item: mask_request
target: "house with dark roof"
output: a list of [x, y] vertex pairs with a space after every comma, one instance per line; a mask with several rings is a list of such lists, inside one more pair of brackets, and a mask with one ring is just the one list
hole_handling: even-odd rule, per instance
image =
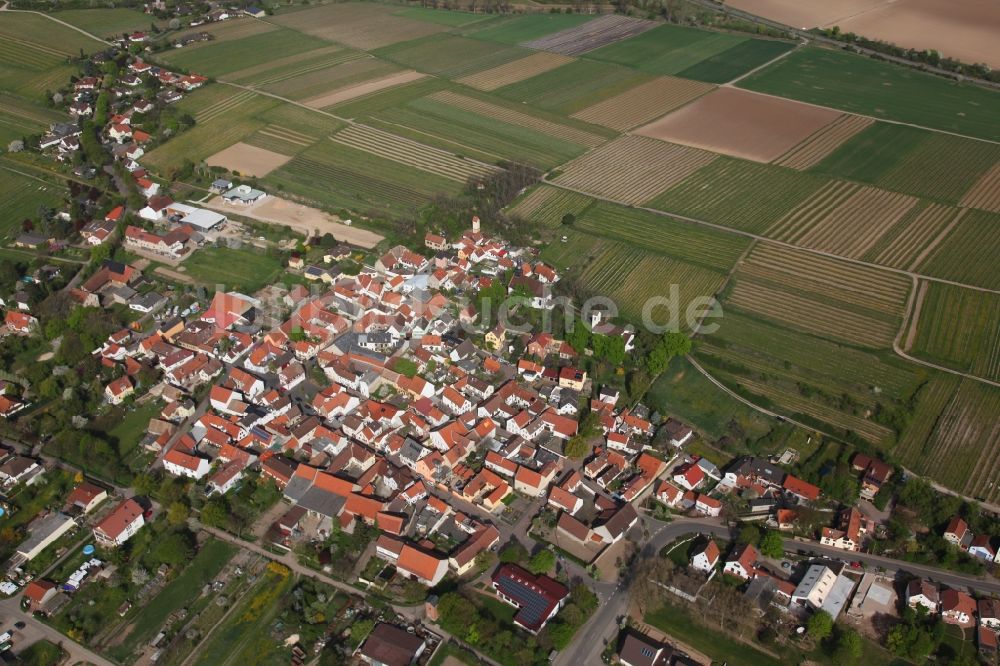
[[375, 626], [363, 643], [356, 654], [365, 662], [374, 666], [409, 666], [417, 661], [423, 653], [426, 647], [426, 642], [421, 638], [409, 633], [400, 627], [383, 622]]
[[627, 630], [618, 653], [619, 663], [623, 666], [667, 666], [673, 653], [672, 648], [649, 637], [638, 633], [632, 630]]
[[569, 593], [566, 587], [545, 575], [534, 575], [521, 567], [513, 564], [503, 564], [492, 574], [492, 584], [499, 598], [518, 609], [513, 622], [533, 634], [537, 634], [549, 620], [553, 618], [564, 605]]

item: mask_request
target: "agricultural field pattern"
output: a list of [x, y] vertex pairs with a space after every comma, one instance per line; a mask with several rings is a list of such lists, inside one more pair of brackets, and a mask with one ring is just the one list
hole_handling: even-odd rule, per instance
[[[163, 177], [190, 161], [254, 175], [261, 185], [326, 209], [376, 216], [411, 217], [429, 202], [520, 161], [540, 171], [540, 182], [508, 205], [506, 215], [526, 221], [541, 241], [540, 256], [582, 291], [614, 298], [624, 318], [639, 322], [645, 301], [678, 285], [682, 300], [715, 296], [724, 314], [711, 334], [692, 327], [697, 365], [738, 398], [833, 438], [877, 448], [886, 456], [961, 493], [1000, 503], [1000, 420], [1000, 92], [820, 46], [735, 32], [719, 32], [617, 15], [590, 16], [556, 13], [490, 15], [357, 2], [280, 7], [271, 15], [202, 26], [214, 38], [150, 55], [157, 64], [214, 78], [176, 104], [197, 122], [193, 128], [148, 152], [143, 163]], [[76, 30], [52, 41], [41, 16], [22, 14], [0, 21], [0, 140], [6, 142], [53, 122], [44, 94], [68, 75], [66, 56], [102, 45]], [[0, 158], [0, 220], [16, 219], [50, 195]], [[80, 12], [66, 16], [87, 31], [94, 17]], [[121, 12], [114, 27], [131, 30], [135, 18]]]

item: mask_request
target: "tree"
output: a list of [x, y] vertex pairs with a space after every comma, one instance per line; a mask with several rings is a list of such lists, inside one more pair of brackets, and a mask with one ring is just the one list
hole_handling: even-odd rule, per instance
[[835, 663], [844, 664], [856, 664], [860, 659], [863, 652], [863, 644], [862, 639], [858, 632], [852, 628], [848, 627], [838, 627], [836, 644], [833, 655]]
[[179, 526], [185, 524], [189, 516], [189, 509], [187, 505], [182, 502], [178, 501], [171, 504], [168, 509], [167, 516], [168, 523], [174, 526]]
[[499, 552], [499, 560], [503, 563], [520, 563], [524, 562], [529, 558], [529, 554], [526, 548], [517, 540], [513, 540]]
[[561, 222], [563, 225], [570, 226], [574, 224], [576, 218], [573, 213], [567, 213], [562, 217]]
[[566, 443], [565, 450], [566, 456], [573, 459], [581, 459], [587, 456], [590, 451], [590, 447], [586, 440], [586, 438], [578, 435], [573, 437]]
[[780, 533], [772, 530], [768, 530], [764, 534], [760, 542], [760, 552], [765, 556], [774, 559], [782, 559], [784, 555], [783, 541]]
[[215, 498], [204, 505], [201, 511], [200, 518], [204, 524], [215, 527], [221, 527], [225, 526], [229, 519], [229, 512], [224, 500], [220, 498]]
[[532, 573], [539, 574], [545, 573], [551, 570], [555, 564], [555, 556], [553, 552], [547, 549], [544, 549], [535, 554], [528, 563], [528, 568]]
[[737, 543], [742, 544], [750, 544], [756, 546], [760, 544], [761, 538], [761, 531], [756, 525], [750, 524], [744, 524], [741, 528], [737, 538]]
[[806, 625], [808, 634], [816, 641], [820, 641], [826, 638], [832, 633], [833, 625], [833, 620], [831, 615], [827, 611], [819, 610], [812, 615], [808, 620]]

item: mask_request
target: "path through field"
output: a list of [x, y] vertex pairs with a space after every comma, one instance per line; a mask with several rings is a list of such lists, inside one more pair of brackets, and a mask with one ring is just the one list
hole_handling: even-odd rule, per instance
[[113, 44], [83, 29], [61, 20], [47, 13], [29, 10], [17, 10], [9, 8], [9, 2], [5, 2], [1, 8], [0, 6], [0, 11], [5, 11], [25, 13], [36, 14], [40, 15], [73, 30], [102, 43], [108, 46], [113, 46]]

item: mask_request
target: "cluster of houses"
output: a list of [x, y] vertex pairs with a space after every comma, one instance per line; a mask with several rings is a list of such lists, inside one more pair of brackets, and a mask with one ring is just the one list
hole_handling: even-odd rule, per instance
[[942, 622], [959, 626], [965, 629], [976, 628], [977, 641], [983, 651], [992, 654], [997, 654], [1000, 628], [1000, 599], [992, 598], [977, 599], [963, 591], [939, 585], [925, 579], [913, 579], [906, 585], [906, 603], [910, 608], [922, 610], [930, 615], [939, 615]]
[[[493, 520], [516, 495], [542, 499], [561, 512], [560, 526], [586, 545], [616, 543], [639, 518], [629, 502], [663, 471], [664, 462], [642, 449], [654, 427], [640, 412], [619, 407], [617, 392], [604, 390], [590, 405], [600, 413], [607, 443], [582, 473], [563, 470], [566, 443], [578, 433], [578, 417], [587, 376], [572, 365], [575, 355], [548, 351], [556, 347], [547, 337], [525, 336], [525, 346], [545, 352], [532, 361], [514, 364], [506, 359], [507, 335], [500, 327], [490, 332], [504, 337], [499, 344], [478, 346], [461, 331], [461, 323], [474, 321], [475, 313], [445, 296], [443, 281], [473, 279], [481, 287], [509, 261], [519, 277], [550, 282], [557, 279], [551, 269], [474, 229], [430, 259], [398, 246], [355, 276], [335, 272], [322, 293], [297, 286], [279, 296], [281, 309], [293, 313], [276, 326], [264, 325], [265, 303], [245, 294], [218, 292], [196, 319], [165, 319], [151, 335], [122, 329], [94, 350], [104, 364], [122, 371], [106, 388], [107, 402], [120, 403], [141, 390], [136, 377], [146, 368], [162, 375], [156, 389], [165, 405], [142, 444], [161, 455], [165, 472], [197, 481], [208, 494], [226, 494], [255, 472], [277, 484], [291, 508], [274, 526], [271, 537], [281, 545], [304, 535], [319, 537], [365, 524], [381, 530], [375, 553], [402, 575], [433, 586], [450, 571], [460, 576], [474, 568], [477, 555], [498, 545], [500, 534]], [[142, 521], [139, 508], [115, 518], [97, 537], [101, 544], [114, 544]], [[193, 392], [207, 385], [209, 410], [195, 418]], [[583, 518], [580, 507], [596, 504], [599, 510]]]

